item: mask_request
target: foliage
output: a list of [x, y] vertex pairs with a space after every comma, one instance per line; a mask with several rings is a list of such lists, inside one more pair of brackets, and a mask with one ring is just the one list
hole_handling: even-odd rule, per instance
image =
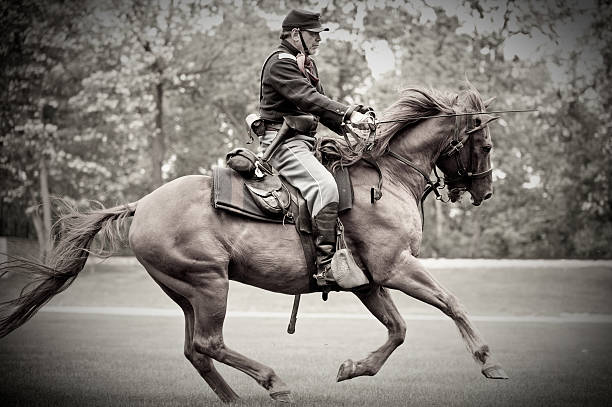
[[[610, 247], [612, 224], [612, 202], [610, 198], [610, 114], [609, 110], [610, 60], [604, 60], [610, 46], [609, 19], [612, 9], [602, 4], [595, 8], [569, 11], [568, 7], [547, 13], [551, 22], [546, 26], [553, 37], [555, 27], [581, 20], [592, 21], [575, 40], [582, 45], [580, 51], [562, 48], [556, 54], [534, 61], [495, 58], [486, 62], [485, 72], [493, 74], [491, 80], [473, 80], [486, 95], [496, 91], [498, 102], [495, 107], [538, 107], [539, 113], [532, 117], [504, 115], [503, 128], [493, 128], [495, 147], [494, 163], [496, 172], [494, 200], [475, 211], [467, 208], [448, 212], [460, 221], [453, 229], [451, 241], [430, 236], [426, 241], [439, 255], [460, 256], [463, 248], [468, 247], [469, 255], [488, 257], [572, 258], [611, 257]], [[549, 69], [551, 65], [564, 75], [563, 81], [555, 81]], [[582, 65], [586, 58], [597, 61], [590, 71]], [[481, 39], [491, 53], [494, 41]], [[524, 26], [532, 29], [530, 16]], [[491, 33], [492, 37], [503, 38], [501, 34]]]
[[443, 0], [417, 1], [384, 0], [356, 2], [333, 0], [304, 2], [264, 0], [136, 0], [128, 2], [112, 0], [82, 2], [25, 0], [0, 5], [2, 37], [6, 39], [0, 46], [1, 85], [0, 162], [1, 204], [19, 205], [35, 224], [49, 223], [50, 195], [67, 197], [78, 203], [88, 197], [111, 205], [140, 198], [153, 187], [184, 174], [209, 173], [230, 148], [245, 144], [243, 117], [257, 110], [261, 63], [278, 42], [280, 23], [289, 7], [319, 10], [330, 28], [317, 59], [326, 92], [336, 100], [368, 104], [380, 111], [396, 99], [397, 91], [413, 84], [456, 90], [466, 76], [485, 97], [496, 96], [495, 109], [539, 107], [538, 114], [506, 115], [493, 127], [495, 195], [480, 208], [472, 208], [467, 201], [457, 207], [428, 202], [423, 256], [468, 257], [612, 257], [612, 185], [611, 88], [610, 83], [612, 6], [604, 1], [590, 3], [480, 0], [458, 2], [451, 8]]

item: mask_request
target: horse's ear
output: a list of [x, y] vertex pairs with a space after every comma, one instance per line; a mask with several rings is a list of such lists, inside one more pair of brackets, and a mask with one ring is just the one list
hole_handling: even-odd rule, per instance
[[492, 97], [488, 99], [483, 102], [486, 109], [487, 108], [488, 108], [496, 98], [497, 97]]

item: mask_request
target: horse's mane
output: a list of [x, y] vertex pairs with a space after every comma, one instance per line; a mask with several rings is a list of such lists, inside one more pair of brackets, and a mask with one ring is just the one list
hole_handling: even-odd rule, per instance
[[373, 141], [366, 138], [357, 139], [348, 135], [352, 146], [348, 146], [346, 141], [343, 137], [335, 135], [319, 137], [316, 147], [317, 154], [325, 156], [325, 162], [333, 168], [340, 166], [351, 166], [363, 158], [371, 158], [375, 159], [385, 154], [389, 144], [395, 134], [406, 127], [415, 125], [425, 117], [441, 114], [452, 114], [457, 112], [456, 108], [460, 106], [462, 111], [483, 111], [484, 107], [479, 92], [466, 80], [466, 89], [457, 94], [455, 93], [417, 87], [408, 88], [402, 91], [399, 99], [384, 111], [380, 119], [381, 123], [377, 128]]

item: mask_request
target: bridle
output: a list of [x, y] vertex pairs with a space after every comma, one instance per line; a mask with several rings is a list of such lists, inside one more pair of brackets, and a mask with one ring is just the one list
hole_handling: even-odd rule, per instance
[[[473, 162], [473, 139], [472, 135], [486, 128], [488, 124], [498, 119], [498, 116], [493, 116], [484, 122], [465, 130], [461, 135], [462, 123], [462, 118], [483, 114], [500, 113], [516, 113], [537, 111], [537, 109], [513, 109], [515, 110], [492, 111], [488, 112], [484, 111], [442, 114], [421, 117], [419, 120], [447, 117], [456, 117], [455, 124], [452, 138], [448, 146], [443, 149], [434, 166], [433, 171], [436, 178], [434, 182], [428, 174], [407, 158], [393, 151], [388, 146], [383, 155], [388, 155], [408, 166], [417, 172], [424, 178], [426, 185], [420, 200], [422, 227], [424, 227], [424, 209], [423, 204], [428, 195], [433, 191], [437, 200], [447, 202], [438, 191], [448, 186], [449, 190], [460, 189], [466, 190], [473, 180], [485, 177], [492, 173], [492, 167], [478, 173], [472, 168]], [[365, 150], [370, 151], [374, 148], [376, 130], [381, 124], [390, 123], [409, 123], [409, 120], [397, 120], [377, 121], [373, 110], [368, 109], [361, 112], [371, 117], [366, 130], [370, 130], [365, 143]], [[382, 190], [383, 178], [381, 170], [375, 159], [363, 158], [366, 163], [375, 168], [379, 176], [378, 187], [371, 187], [371, 202], [373, 203], [382, 198]], [[455, 174], [450, 175], [443, 170], [444, 178], [440, 177], [437, 171], [438, 167], [443, 168], [443, 162], [454, 159], [456, 166]], [[363, 140], [363, 136], [358, 135], [350, 126], [342, 125], [343, 135], [349, 148], [354, 151], [352, 146], [347, 136], [347, 131], [351, 133], [354, 138]], [[470, 150], [467, 165], [462, 161], [461, 150], [467, 145]], [[347, 112], [351, 112], [356, 109], [360, 110], [363, 105], [353, 105]], [[346, 113], [343, 119], [343, 125], [351, 115]], [[462, 183], [463, 187], [456, 187]]]
[[[449, 144], [441, 153], [434, 167], [434, 173], [437, 181], [432, 181], [428, 174], [407, 158], [393, 151], [388, 147], [383, 155], [388, 155], [408, 166], [419, 173], [425, 180], [427, 184], [425, 194], [433, 191], [437, 199], [443, 200], [438, 190], [446, 185], [452, 184], [462, 181], [469, 181], [487, 176], [492, 172], [492, 168], [479, 172], [472, 171], [472, 154], [468, 154], [468, 164], [464, 165], [461, 155], [461, 151], [466, 144], [472, 149], [473, 145], [472, 134], [485, 129], [491, 122], [500, 118], [495, 115], [485, 122], [466, 130], [461, 134], [462, 125], [461, 121], [463, 117], [482, 114], [486, 114], [490, 112], [468, 112], [462, 113], [445, 114], [421, 117], [421, 119], [448, 117], [456, 117], [453, 135]], [[366, 141], [366, 150], [371, 150], [375, 141], [374, 135], [378, 126], [383, 123], [402, 122], [401, 120], [377, 121], [373, 110], [369, 110], [363, 113], [370, 116], [371, 120], [369, 128], [369, 134]], [[440, 163], [454, 158], [456, 165], [456, 173], [451, 176], [444, 171], [444, 184], [437, 172], [437, 167], [444, 168]], [[347, 136], [347, 129], [355, 138], [363, 138], [348, 126], [343, 126], [345, 140], [350, 149], [354, 151]], [[382, 177], [377, 193], [373, 193], [374, 200], [379, 200], [382, 196]], [[371, 165], [378, 166], [369, 160]]]
[[[461, 118], [466, 116], [456, 116], [456, 120], [454, 133], [449, 145], [441, 154], [436, 163], [438, 167], [442, 168], [441, 162], [454, 159], [456, 166], [456, 172], [455, 176], [450, 176], [445, 172], [444, 182], [449, 186], [462, 182], [465, 184], [471, 184], [472, 180], [482, 178], [488, 176], [492, 171], [492, 166], [483, 172], [477, 172], [473, 165], [472, 159], [473, 155], [473, 139], [472, 134], [483, 130], [492, 122], [500, 118], [497, 116], [490, 117], [487, 121], [469, 129], [464, 132], [462, 137], [460, 136], [461, 122]], [[465, 166], [461, 156], [461, 151], [466, 144], [470, 151], [467, 164]]]
[[[422, 224], [424, 228], [424, 202], [432, 191], [435, 195], [437, 200], [447, 202], [438, 191], [446, 186], [450, 187], [463, 184], [462, 189], [467, 189], [473, 180], [488, 176], [492, 171], [492, 167], [480, 172], [474, 171], [472, 158], [473, 140], [472, 135], [479, 131], [483, 130], [493, 121], [499, 119], [496, 115], [486, 121], [466, 130], [462, 134], [461, 130], [466, 127], [462, 126], [462, 119], [469, 116], [492, 113], [493, 112], [466, 112], [428, 116], [421, 118], [456, 117], [453, 134], [449, 144], [443, 149], [434, 166], [435, 182], [428, 174], [407, 158], [395, 152], [388, 147], [383, 155], [388, 155], [406, 165], [421, 175], [426, 182], [426, 186], [420, 198], [420, 207]], [[366, 150], [371, 150], [375, 142], [373, 136], [379, 124], [394, 122], [403, 122], [399, 120], [377, 121], [374, 112], [370, 110], [363, 113], [370, 116], [369, 134], [367, 140]], [[377, 170], [379, 177], [378, 188], [371, 187], [371, 202], [374, 203], [382, 197], [382, 171], [375, 160], [365, 159], [366, 162]], [[445, 171], [443, 163], [451, 160], [455, 163], [456, 171], [452, 175]], [[467, 165], [463, 162], [461, 151], [467, 145], [470, 150]], [[342, 126], [345, 130], [344, 136], [348, 144], [347, 129], [355, 137], [361, 137], [348, 126]], [[443, 170], [444, 178], [440, 177], [437, 171], [438, 166]], [[349, 143], [349, 148], [353, 149]]]
[[[473, 139], [472, 135], [477, 132], [485, 129], [490, 122], [499, 119], [499, 117], [492, 117], [488, 120], [470, 129], [466, 129], [461, 135], [462, 125], [462, 118], [472, 114], [468, 113], [466, 114], [453, 114], [456, 119], [452, 138], [449, 144], [444, 149], [438, 158], [433, 168], [436, 181], [434, 182], [427, 174], [408, 159], [388, 149], [386, 153], [397, 160], [407, 165], [421, 174], [426, 182], [426, 186], [420, 198], [420, 212], [422, 229], [424, 229], [424, 223], [425, 219], [424, 210], [424, 203], [426, 199], [432, 191], [435, 195], [437, 200], [447, 203], [449, 199], [444, 199], [438, 190], [448, 186], [449, 190], [460, 189], [466, 190], [471, 184], [473, 180], [485, 177], [492, 173], [492, 166], [485, 171], [477, 172], [473, 171]], [[453, 160], [456, 166], [456, 174], [450, 175], [444, 171], [442, 161]], [[461, 151], [467, 145], [469, 150], [467, 166], [465, 165], [462, 158]], [[438, 174], [437, 169], [439, 167], [443, 170], [444, 175], [443, 182]], [[382, 192], [377, 195], [382, 197]]]

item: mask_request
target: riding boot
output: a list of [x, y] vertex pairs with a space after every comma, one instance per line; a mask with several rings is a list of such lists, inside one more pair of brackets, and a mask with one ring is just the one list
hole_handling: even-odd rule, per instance
[[338, 215], [338, 203], [330, 203], [321, 209], [317, 215], [313, 219], [313, 232], [315, 236], [316, 262], [318, 271], [315, 277], [319, 286], [324, 286], [334, 281], [331, 271], [331, 262], [336, 249], [336, 227]]

